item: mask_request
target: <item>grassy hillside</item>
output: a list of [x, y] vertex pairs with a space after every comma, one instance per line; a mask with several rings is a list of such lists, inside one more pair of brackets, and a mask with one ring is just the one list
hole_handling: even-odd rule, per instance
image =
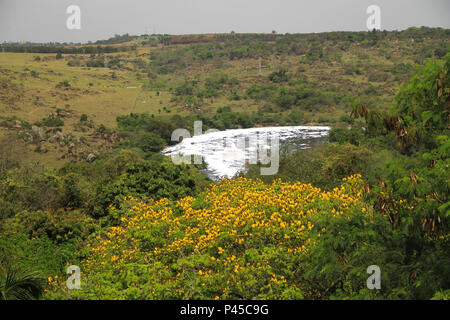
[[[3, 121], [0, 135], [18, 135], [26, 144], [26, 160], [40, 161], [53, 166], [69, 161], [85, 161], [90, 153], [97, 155], [109, 149], [121, 137], [97, 133], [101, 126], [111, 129], [117, 129], [116, 117], [132, 113], [147, 113], [154, 117], [169, 120], [175, 115], [213, 118], [220, 107], [246, 115], [239, 121], [222, 119], [213, 123], [221, 129], [238, 126], [267, 125], [324, 124], [337, 126], [352, 122], [348, 117], [353, 96], [358, 96], [361, 102], [379, 109], [387, 109], [392, 105], [399, 86], [407, 81], [416, 64], [421, 64], [428, 58], [443, 56], [450, 41], [448, 30], [422, 28], [396, 32], [331, 33], [298, 35], [248, 34], [120, 37], [111, 39], [105, 44], [87, 45], [74, 47], [6, 46], [0, 56], [0, 115]], [[32, 139], [31, 125], [43, 127], [47, 137]], [[56, 131], [61, 131], [64, 136], [64, 143], [49, 142]], [[57, 124], [45, 121], [48, 117], [62, 119]], [[87, 121], [80, 122], [81, 115], [87, 115]], [[185, 123], [188, 128], [193, 124]]]

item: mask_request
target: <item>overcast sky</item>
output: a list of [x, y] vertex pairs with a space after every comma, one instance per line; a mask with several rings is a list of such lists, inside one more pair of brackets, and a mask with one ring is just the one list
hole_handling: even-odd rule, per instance
[[[233, 30], [238, 33], [259, 32], [270, 32], [275, 29], [278, 33], [303, 33], [333, 31], [356, 31], [367, 30], [366, 23], [368, 16], [365, 11], [369, 5], [376, 4], [381, 8], [381, 30], [402, 30], [412, 26], [424, 26], [450, 28], [450, 0], [280, 0], [0, 0], [0, 41], [67, 42], [85, 42], [108, 38], [116, 34], [125, 34], [163, 33], [172, 34], [212, 33], [226, 33]], [[65, 22], [69, 16], [66, 12], [68, 5], [78, 5], [81, 10], [81, 30], [68, 30]]]

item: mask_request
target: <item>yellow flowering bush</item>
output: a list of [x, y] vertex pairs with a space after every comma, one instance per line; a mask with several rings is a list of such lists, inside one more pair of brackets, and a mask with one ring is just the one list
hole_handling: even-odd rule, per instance
[[284, 182], [279, 179], [270, 184], [244, 178], [225, 180], [211, 186], [197, 197], [185, 197], [178, 201], [163, 199], [144, 202], [129, 196], [124, 199], [121, 208], [109, 208], [120, 217], [120, 224], [93, 235], [88, 244], [82, 266], [82, 290], [71, 293], [74, 297], [103, 299], [237, 299], [279, 299], [302, 298], [306, 293], [301, 290], [302, 273], [299, 267], [304, 256], [308, 254], [310, 247], [328, 231], [324, 227], [317, 228], [314, 222], [321, 216], [338, 217], [366, 210], [362, 201], [362, 186], [360, 174], [345, 179], [340, 187], [330, 191], [324, 191], [309, 184]]

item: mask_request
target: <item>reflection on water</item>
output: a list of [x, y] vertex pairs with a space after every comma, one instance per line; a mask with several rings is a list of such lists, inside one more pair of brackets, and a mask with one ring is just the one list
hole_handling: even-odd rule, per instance
[[271, 127], [240, 129], [236, 129], [214, 132], [183, 139], [179, 144], [166, 148], [162, 153], [169, 156], [181, 155], [195, 155], [203, 157], [206, 164], [206, 168], [203, 172], [215, 181], [221, 178], [230, 178], [246, 169], [246, 164], [255, 162], [257, 157], [261, 161], [261, 155], [267, 153], [267, 156], [275, 156], [271, 152], [267, 152], [267, 149], [271, 150], [271, 139], [279, 138], [279, 146], [289, 152], [309, 148], [316, 144], [321, 143], [323, 137], [327, 136], [330, 128], [325, 126], [290, 126], [288, 127]]

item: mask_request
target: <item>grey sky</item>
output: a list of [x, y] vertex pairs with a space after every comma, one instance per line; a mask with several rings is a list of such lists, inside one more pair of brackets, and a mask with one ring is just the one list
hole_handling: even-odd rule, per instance
[[[366, 8], [373, 3], [381, 7], [381, 28], [387, 30], [401, 30], [413, 26], [424, 26], [450, 28], [450, 0], [280, 0], [0, 0], [0, 41], [67, 42], [83, 42], [109, 38], [115, 34], [129, 34], [159, 33], [176, 34], [237, 32], [270, 32], [274, 30], [280, 33], [302, 33], [332, 31], [353, 31], [366, 30]], [[67, 18], [66, 9], [71, 3], [81, 7], [81, 30], [67, 30], [66, 25]]]

